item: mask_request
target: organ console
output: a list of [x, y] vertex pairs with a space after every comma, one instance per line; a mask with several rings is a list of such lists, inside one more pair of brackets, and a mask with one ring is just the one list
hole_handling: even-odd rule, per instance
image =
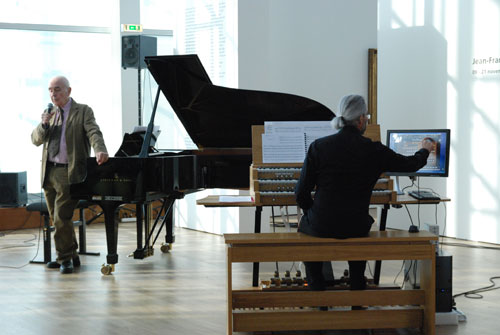
[[[263, 126], [253, 126], [252, 132], [253, 150], [252, 152], [253, 160], [250, 171], [250, 192], [257, 206], [270, 206], [275, 205], [279, 206], [296, 205], [294, 191], [300, 175], [302, 163], [262, 163], [262, 150], [261, 135], [264, 130]], [[394, 189], [393, 184], [393, 180], [382, 175], [376, 184], [373, 191], [370, 203], [374, 205], [388, 204], [395, 201], [397, 197], [397, 193]], [[379, 125], [367, 125], [366, 136], [374, 140], [380, 140], [380, 129]]]

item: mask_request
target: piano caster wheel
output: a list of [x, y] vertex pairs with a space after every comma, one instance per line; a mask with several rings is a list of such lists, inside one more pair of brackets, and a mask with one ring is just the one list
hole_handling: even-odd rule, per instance
[[103, 264], [101, 268], [101, 273], [104, 275], [110, 275], [115, 269], [115, 265], [113, 264], [109, 265]]
[[168, 253], [172, 248], [172, 244], [164, 243], [163, 243], [160, 248], [161, 252], [164, 253]]

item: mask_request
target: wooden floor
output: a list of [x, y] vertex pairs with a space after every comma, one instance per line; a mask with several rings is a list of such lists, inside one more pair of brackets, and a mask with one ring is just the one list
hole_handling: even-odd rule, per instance
[[[57, 334], [170, 334], [225, 334], [226, 321], [225, 246], [221, 236], [176, 228], [176, 242], [171, 253], [162, 254], [157, 246], [155, 255], [143, 260], [136, 260], [126, 256], [135, 249], [135, 223], [120, 224], [119, 241], [119, 262], [113, 275], [104, 277], [100, 272], [100, 265], [105, 262], [106, 247], [103, 224], [92, 224], [87, 228], [87, 251], [101, 251], [101, 256], [81, 256], [82, 267], [71, 275], [62, 275], [56, 270], [50, 270], [41, 265], [28, 263], [38, 251], [37, 259], [41, 259], [43, 254], [41, 239], [39, 245], [37, 229], [0, 233], [0, 256], [0, 334], [42, 335]], [[444, 250], [453, 255], [453, 291], [457, 293], [489, 285], [488, 277], [500, 276], [500, 250], [492, 250], [447, 246], [443, 246]], [[483, 293], [484, 299], [457, 298], [456, 305], [467, 317], [467, 321], [455, 326], [437, 326], [438, 335], [493, 335], [499, 333], [498, 324], [500, 301], [500, 290]], [[401, 262], [383, 262], [381, 282], [392, 283], [401, 267]], [[249, 286], [251, 282], [250, 266], [245, 265], [234, 267], [236, 285]], [[339, 277], [346, 266], [346, 262], [335, 262], [334, 267], [335, 275]], [[271, 277], [273, 265], [265, 263], [261, 279]], [[363, 331], [325, 332], [320, 334], [368, 334]], [[416, 331], [399, 330], [395, 331], [377, 331], [372, 334], [412, 333]], [[397, 283], [402, 283], [402, 275], [398, 275]], [[448, 239], [451, 242], [463, 242]]]

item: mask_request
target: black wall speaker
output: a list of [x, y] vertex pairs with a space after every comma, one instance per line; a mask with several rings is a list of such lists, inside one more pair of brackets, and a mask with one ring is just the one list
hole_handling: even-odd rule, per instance
[[146, 68], [146, 65], [144, 61], [144, 56], [157, 56], [157, 44], [156, 37], [140, 35], [128, 35], [126, 36], [122, 36], [122, 66], [124, 69], [129, 68]]
[[16, 207], [23, 206], [27, 204], [27, 175], [25, 170], [24, 172], [6, 173], [0, 173], [0, 206], [9, 207]]

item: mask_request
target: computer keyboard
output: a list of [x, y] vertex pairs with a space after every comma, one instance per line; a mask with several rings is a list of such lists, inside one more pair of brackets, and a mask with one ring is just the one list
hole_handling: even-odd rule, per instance
[[428, 191], [423, 191], [419, 190], [421, 191], [410, 191], [409, 194], [412, 197], [419, 200], [440, 200], [440, 197], [433, 193]]

